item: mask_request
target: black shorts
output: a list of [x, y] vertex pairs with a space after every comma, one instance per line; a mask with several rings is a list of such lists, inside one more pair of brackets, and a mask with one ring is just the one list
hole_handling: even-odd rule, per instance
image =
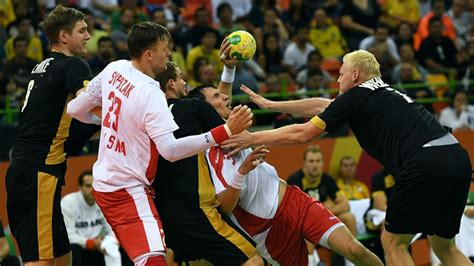
[[399, 234], [413, 234], [421, 232], [430, 235], [435, 235], [449, 239], [453, 238], [459, 231], [461, 217], [465, 207], [471, 179], [471, 165], [468, 153], [458, 144], [453, 145], [426, 147], [421, 149], [413, 156], [404, 162], [401, 172], [395, 178], [395, 185], [388, 203], [385, 228], [388, 232]]
[[60, 178], [48, 173], [42, 171], [38, 171], [38, 168], [13, 162], [8, 169], [6, 177], [7, 203], [7, 208], [9, 223], [13, 235], [17, 241], [23, 262], [51, 259], [63, 256], [70, 251], [70, 245], [60, 206], [61, 192]]
[[204, 259], [215, 265], [240, 265], [245, 262], [255, 254], [256, 250], [254, 241], [231, 221], [228, 216], [222, 213], [215, 208], [199, 210], [194, 209], [170, 210], [159, 212], [165, 234], [166, 245], [174, 251], [175, 261], [180, 262], [184, 262]]

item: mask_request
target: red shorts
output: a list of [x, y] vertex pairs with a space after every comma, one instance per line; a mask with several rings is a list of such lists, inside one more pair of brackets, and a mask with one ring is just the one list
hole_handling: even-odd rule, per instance
[[164, 235], [160, 219], [151, 195], [144, 187], [136, 187], [119, 190], [114, 192], [104, 192], [94, 191], [95, 198], [107, 221], [111, 226], [121, 245], [132, 260], [143, 254], [151, 252], [165, 252], [166, 248], [164, 241]]
[[[277, 262], [281, 265], [308, 265], [308, 253], [305, 239], [315, 244], [319, 243], [324, 234], [330, 230], [342, 225], [341, 221], [319, 202], [315, 200], [295, 186], [288, 186], [287, 190], [277, 211], [273, 219], [266, 219], [258, 217], [246, 212], [240, 208], [236, 208], [233, 214], [235, 215], [239, 223], [255, 240], [262, 256], [269, 255], [271, 259]], [[259, 244], [264, 241], [264, 245]]]

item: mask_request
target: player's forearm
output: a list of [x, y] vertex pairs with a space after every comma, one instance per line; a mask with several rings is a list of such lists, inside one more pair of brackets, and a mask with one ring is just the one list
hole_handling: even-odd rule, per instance
[[221, 202], [220, 207], [222, 211], [228, 214], [232, 213], [232, 212], [236, 206], [239, 200], [240, 194], [240, 190], [237, 189], [230, 186], [218, 194], [217, 195], [217, 199]]
[[221, 79], [218, 85], [218, 88], [220, 92], [228, 96], [229, 96], [229, 100], [232, 101], [232, 88], [233, 82], [235, 75], [236, 67], [232, 68], [230, 68], [226, 66], [224, 66], [223, 72], [221, 76]]
[[153, 139], [161, 156], [163, 156], [167, 161], [173, 162], [195, 155], [206, 150], [227, 139], [229, 135], [222, 125], [208, 132], [198, 135], [189, 136], [178, 139], [176, 139], [172, 133], [168, 133], [158, 136]]
[[331, 102], [331, 99], [322, 98], [316, 97], [318, 98], [311, 98], [298, 100], [288, 101], [270, 101], [267, 106], [269, 110], [272, 110], [282, 112], [290, 113], [306, 117], [312, 117], [321, 113], [322, 113]]
[[93, 110], [96, 106], [83, 92], [74, 99], [68, 103], [67, 108], [67, 114], [71, 117], [75, 118], [80, 121], [84, 123], [93, 124], [100, 124], [100, 119], [94, 115], [89, 111]]
[[314, 125], [309, 125], [308, 122], [304, 124], [295, 124], [283, 127], [276, 129], [263, 131], [252, 133], [252, 139], [251, 144], [256, 145], [286, 145], [301, 144], [306, 143], [312, 140], [314, 138], [319, 136], [308, 130], [309, 126], [316, 128]]

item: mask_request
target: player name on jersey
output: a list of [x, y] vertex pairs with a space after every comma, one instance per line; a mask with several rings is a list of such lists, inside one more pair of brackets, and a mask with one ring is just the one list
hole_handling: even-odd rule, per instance
[[112, 74], [110, 81], [109, 79], [109, 84], [113, 85], [111, 86], [116, 86], [116, 89], [120, 92], [127, 98], [129, 97], [130, 93], [135, 87], [134, 85], [129, 82], [126, 78], [116, 71]]

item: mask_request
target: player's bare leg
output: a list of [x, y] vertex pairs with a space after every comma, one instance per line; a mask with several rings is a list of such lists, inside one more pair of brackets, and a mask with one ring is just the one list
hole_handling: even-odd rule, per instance
[[357, 265], [375, 266], [379, 266], [383, 265], [382, 261], [373, 253], [362, 245], [351, 233], [345, 226], [342, 226], [337, 228], [329, 235], [328, 240], [328, 244], [330, 248], [334, 251], [338, 253], [353, 263]]
[[384, 230], [381, 238], [382, 244], [386, 258], [387, 265], [392, 266], [398, 266], [396, 265], [405, 266], [409, 266], [414, 265], [414, 261], [410, 255], [408, 249], [412, 239], [413, 239], [414, 235], [410, 234], [394, 234]]
[[455, 244], [454, 239], [449, 239], [443, 238], [435, 235], [433, 236], [428, 236], [429, 242], [434, 252], [444, 265], [457, 265], [461, 266], [468, 265], [472, 265], [472, 262], [457, 248]]

